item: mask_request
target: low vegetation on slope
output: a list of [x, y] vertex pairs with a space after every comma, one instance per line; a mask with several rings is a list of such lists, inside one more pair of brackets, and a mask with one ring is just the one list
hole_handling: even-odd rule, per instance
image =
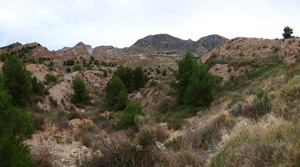
[[[95, 57], [69, 58], [62, 67], [68, 70], [51, 69], [43, 76], [45, 86], [27, 71], [21, 59], [7, 55], [1, 56], [5, 61], [0, 79], [0, 95], [4, 99], [0, 101], [5, 117], [0, 118], [0, 127], [8, 130], [0, 131], [0, 154], [1, 163], [6, 163], [22, 165], [20, 159], [29, 166], [39, 166], [44, 163], [48, 166], [79, 166], [83, 167], [110, 166], [160, 166], [164, 167], [195, 166], [299, 166], [300, 161], [299, 142], [300, 137], [299, 120], [300, 75], [299, 38], [291, 38], [291, 29], [286, 29], [283, 40], [271, 40], [238, 38], [225, 42], [200, 58], [199, 63], [190, 51], [178, 59], [171, 59], [176, 66], [157, 65], [149, 67], [134, 66], [134, 68], [110, 63], [100, 62]], [[18, 155], [14, 148], [27, 148], [22, 142], [30, 137], [33, 132], [33, 126], [39, 131], [33, 135], [33, 139], [25, 141], [32, 147], [33, 160], [31, 160], [28, 148], [17, 158], [12, 158], [11, 155]], [[67, 91], [59, 94], [59, 101], [50, 94], [54, 91]], [[25, 85], [27, 94], [14, 92]], [[49, 151], [52, 156], [38, 155], [42, 151]], [[40, 109], [43, 104], [49, 105], [50, 109]], [[4, 147], [9, 138], [10, 149]], [[21, 120], [23, 125], [16, 123], [15, 119]], [[66, 148], [58, 153], [56, 148]], [[8, 64], [12, 64], [16, 70], [12, 70]], [[106, 82], [98, 82], [100, 77]], [[53, 60], [55, 68], [57, 61]], [[23, 108], [28, 108], [28, 114]], [[13, 101], [9, 101], [11, 95]]]

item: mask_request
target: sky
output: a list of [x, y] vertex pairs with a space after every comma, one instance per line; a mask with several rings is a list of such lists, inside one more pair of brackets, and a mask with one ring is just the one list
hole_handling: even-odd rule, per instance
[[300, 0], [294, 0], [197, 0], [0, 0], [0, 47], [8, 45], [15, 42], [26, 43], [37, 42], [51, 50], [61, 49], [65, 46], [73, 46], [81, 41], [94, 47], [102, 45], [112, 45], [119, 48], [128, 47], [138, 40], [148, 35], [165, 33], [185, 40], [190, 39], [195, 41], [204, 36], [215, 34], [223, 36], [230, 39], [237, 37], [248, 37], [267, 38], [271, 39], [278, 38], [282, 38], [283, 28], [289, 26], [294, 29], [293, 35], [300, 36], [300, 24], [299, 20], [300, 12]]

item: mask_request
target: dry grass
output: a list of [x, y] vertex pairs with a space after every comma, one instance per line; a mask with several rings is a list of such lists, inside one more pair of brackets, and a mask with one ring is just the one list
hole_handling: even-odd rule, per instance
[[187, 149], [189, 150], [184, 150], [174, 153], [167, 152], [163, 154], [160, 160], [159, 165], [159, 166], [164, 167], [185, 167], [189, 166], [196, 167], [200, 167], [204, 165], [204, 162], [202, 162], [196, 152], [195, 154], [191, 149]]
[[255, 125], [248, 125], [243, 128], [237, 135], [231, 137], [228, 142], [224, 145], [223, 149], [220, 151], [212, 158], [210, 166], [214, 167], [215, 166], [231, 166], [235, 167], [246, 166], [297, 166], [300, 162], [300, 148], [299, 144], [300, 140], [300, 127], [295, 125], [282, 119], [276, 118], [269, 116], [269, 119], [263, 120]]

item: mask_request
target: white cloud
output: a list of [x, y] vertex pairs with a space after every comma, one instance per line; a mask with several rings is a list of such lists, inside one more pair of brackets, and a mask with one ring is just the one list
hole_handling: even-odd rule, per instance
[[233, 38], [239, 36], [273, 38], [281, 38], [281, 34], [284, 26], [288, 25], [293, 28], [296, 36], [299, 34], [300, 25], [297, 21], [297, 17], [300, 13], [298, 9], [300, 4], [297, 0], [292, 0], [283, 1], [275, 0], [255, 0], [251, 1], [241, 0], [230, 0], [226, 1], [218, 0], [115, 0], [53, 0], [49, 1], [41, 0], [1, 0], [0, 5], [0, 45], [7, 45], [13, 42], [19, 41], [23, 43], [34, 42], [38, 42], [52, 50], [74, 45], [80, 41], [96, 46], [101, 45], [113, 45], [119, 47], [124, 47], [132, 45], [136, 40], [150, 34], [165, 33], [184, 39], [189, 39], [198, 40], [200, 37], [212, 34], [218, 34], [229, 38]]

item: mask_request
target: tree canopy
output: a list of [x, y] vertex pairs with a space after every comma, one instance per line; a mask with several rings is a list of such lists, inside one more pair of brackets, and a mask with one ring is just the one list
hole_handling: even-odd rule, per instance
[[[113, 76], [111, 80], [108, 83], [106, 89], [106, 95], [107, 103], [109, 107], [113, 107], [116, 110], [121, 110], [125, 108], [127, 101], [128, 96], [126, 87], [125, 86], [121, 79], [117, 76]], [[124, 104], [125, 102], [125, 106]]]
[[30, 138], [33, 133], [34, 133], [33, 122], [29, 114], [23, 109], [12, 106], [11, 103], [12, 98], [4, 89], [5, 81], [4, 77], [2, 73], [0, 73], [0, 166], [7, 167], [13, 166], [28, 167], [32, 167], [31, 157], [29, 148], [23, 144], [23, 141]]
[[176, 78], [178, 81], [176, 85], [177, 93], [177, 100], [178, 104], [191, 105], [201, 107], [209, 107], [213, 99], [213, 91], [212, 91], [216, 81], [215, 77], [209, 72], [209, 67], [201, 62], [197, 65], [196, 60], [192, 53], [188, 51], [184, 57], [178, 63], [178, 73], [176, 74]]
[[86, 86], [83, 80], [78, 76], [73, 80], [73, 87], [72, 87], [74, 91], [74, 93], [72, 97], [71, 102], [75, 104], [86, 104], [88, 103], [90, 98], [89, 97], [88, 93], [87, 92]]
[[284, 29], [284, 33], [282, 34], [284, 38], [284, 39], [291, 38], [293, 33], [293, 29], [288, 26], [287, 25]]
[[26, 70], [26, 66], [22, 63], [20, 59], [19, 59], [14, 56], [10, 56], [4, 63], [2, 69], [4, 75], [6, 79], [5, 84], [5, 89], [6, 87], [8, 93], [13, 97], [12, 100], [12, 104], [16, 106], [25, 106], [29, 101], [30, 103], [30, 97], [32, 93], [32, 88], [31, 77], [29, 71]]

